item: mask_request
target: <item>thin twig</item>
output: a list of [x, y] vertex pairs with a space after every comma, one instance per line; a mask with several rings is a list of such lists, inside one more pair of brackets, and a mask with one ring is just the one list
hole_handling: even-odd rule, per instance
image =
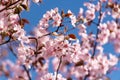
[[59, 71], [62, 61], [62, 57], [64, 56], [61, 56], [60, 59], [57, 70], [56, 71], [56, 76], [55, 80], [57, 80], [58, 71]]
[[10, 37], [9, 39], [2, 43], [0, 43], [0, 46], [8, 43], [12, 41], [10, 41], [11, 39]]
[[[98, 35], [100, 30], [97, 28], [96, 38], [94, 42], [93, 53], [91, 57], [92, 59], [94, 56], [96, 51], [97, 43]], [[100, 18], [99, 18], [97, 26], [99, 26], [101, 21], [102, 15], [101, 10], [102, 12], [102, 8], [100, 8], [100, 11], [99, 12]], [[102, 7], [102, 4], [100, 2], [101, 7]]]
[[51, 33], [48, 33], [39, 37], [38, 38], [38, 39], [51, 34], [54, 32], [49, 32]]
[[23, 67], [27, 74], [29, 80], [32, 80], [28, 69], [27, 69], [25, 65], [23, 65]]
[[28, 37], [28, 39], [34, 39], [36, 43], [36, 52], [38, 49], [38, 39], [35, 37]]
[[[91, 58], [95, 58], [94, 57], [96, 51], [97, 43], [98, 35], [100, 30], [97, 28], [96, 38], [94, 42], [93, 53], [91, 57]], [[101, 21], [102, 14], [101, 13], [102, 9], [101, 7], [99, 13], [100, 19], [99, 17], [98, 23], [94, 23], [97, 25], [95, 26], [99, 26]], [[89, 70], [87, 76], [86, 74], [83, 80], [87, 80], [87, 79], [90, 75], [90, 74]], [[102, 8], [102, 4], [100, 2], [100, 4]]]

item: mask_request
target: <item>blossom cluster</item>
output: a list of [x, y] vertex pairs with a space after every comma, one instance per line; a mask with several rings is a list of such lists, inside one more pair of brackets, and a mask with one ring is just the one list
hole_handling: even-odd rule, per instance
[[[31, 80], [33, 76], [33, 73], [31, 73], [31, 70], [35, 72], [38, 75], [36, 75], [34, 80], [75, 80], [104, 80], [105, 77], [117, 64], [119, 60], [118, 57], [111, 53], [106, 54], [106, 52], [104, 52], [104, 47], [102, 47], [108, 43], [113, 44], [114, 48], [117, 53], [120, 53], [120, 42], [119, 44], [120, 38], [120, 14], [119, 4], [115, 3], [110, 0], [101, 0], [96, 3], [89, 2], [85, 2], [84, 5], [87, 9], [80, 8], [78, 15], [75, 15], [70, 9], [66, 12], [62, 11], [60, 12], [57, 7], [46, 12], [40, 20], [38, 24], [34, 29], [34, 30], [30, 32], [33, 34], [27, 34], [27, 31], [24, 30], [25, 24], [30, 22], [27, 19], [21, 18], [20, 14], [23, 10], [27, 10], [29, 9], [30, 1], [28, 0], [10, 0], [10, 2], [7, 0], [2, 0], [0, 4], [0, 52], [2, 56], [6, 52], [1, 50], [1, 49], [5, 48], [9, 56], [11, 54], [17, 59], [12, 61], [8, 59], [7, 60], [5, 56], [0, 57], [0, 76], [4, 76], [3, 75], [10, 80]], [[90, 33], [88, 29], [93, 27], [94, 24], [96, 28], [96, 34], [93, 30]], [[33, 0], [33, 2], [37, 3], [41, 3], [43, 1], [41, 0]], [[109, 19], [104, 22], [105, 18], [108, 18], [106, 17], [111, 17], [111, 19]], [[66, 24], [64, 21], [68, 21], [71, 25]], [[72, 30], [76, 30], [76, 34], [70, 31]], [[48, 70], [52, 69], [54, 73], [52, 73]], [[51, 31], [49, 30], [54, 29]]]

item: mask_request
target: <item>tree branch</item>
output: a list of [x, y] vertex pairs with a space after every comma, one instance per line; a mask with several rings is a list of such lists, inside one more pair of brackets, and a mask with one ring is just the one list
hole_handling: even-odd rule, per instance
[[60, 56], [60, 59], [57, 70], [56, 71], [56, 76], [55, 80], [57, 80], [58, 71], [59, 71], [62, 61], [62, 57], [64, 56]]
[[33, 37], [30, 37], [27, 39], [31, 39], [35, 40], [36, 44], [36, 52], [38, 49], [38, 42], [37, 38]]
[[18, 0], [18, 1], [11, 3], [13, 4], [8, 5], [2, 9], [0, 11], [1, 12], [5, 10], [11, 6], [16, 4], [22, 0]]
[[87, 76], [86, 74], [83, 80], [88, 80], [86, 79], [90, 76], [90, 72], [89, 70]]
[[8, 43], [12, 41], [10, 41], [11, 39], [10, 37], [9, 39], [2, 43], [0, 43], [0, 46]]
[[32, 80], [30, 76], [29, 70], [27, 69], [25, 65], [23, 65], [23, 67], [27, 74], [29, 80]]
[[[92, 57], [90, 58], [93, 58], [94, 57], [97, 45], [97, 41], [99, 32], [100, 31], [97, 27], [96, 39], [95, 38], [94, 44]], [[101, 14], [102, 10], [102, 4], [100, 2], [100, 9], [99, 14], [100, 18], [99, 18], [97, 26], [98, 27], [100, 24], [102, 16], [102, 12]]]

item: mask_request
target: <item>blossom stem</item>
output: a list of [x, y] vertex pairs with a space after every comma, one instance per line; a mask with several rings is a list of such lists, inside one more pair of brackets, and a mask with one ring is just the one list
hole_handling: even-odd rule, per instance
[[30, 37], [27, 39], [34, 39], [36, 43], [36, 52], [38, 49], [38, 39], [34, 37]]

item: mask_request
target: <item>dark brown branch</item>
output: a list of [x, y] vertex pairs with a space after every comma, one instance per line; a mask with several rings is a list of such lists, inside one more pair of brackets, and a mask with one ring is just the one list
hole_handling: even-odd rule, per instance
[[8, 43], [12, 41], [10, 41], [11, 39], [10, 37], [9, 39], [2, 43], [0, 43], [0, 46]]
[[99, 29], [97, 29], [96, 39], [94, 45], [93, 51], [92, 58], [94, 57], [97, 45], [97, 41], [96, 41], [98, 38]]
[[23, 67], [27, 74], [29, 80], [32, 80], [28, 69], [27, 69], [25, 65], [23, 65]]
[[37, 38], [41, 38], [48, 35], [52, 34], [52, 32], [51, 31], [50, 33], [43, 35]]
[[12, 39], [11, 35], [10, 37], [9, 35], [9, 39], [1, 43], [0, 42], [0, 46], [11, 42], [16, 41], [18, 40], [16, 39]]
[[[96, 35], [94, 43], [93, 52], [93, 53], [91, 57], [92, 58], [94, 58], [96, 50], [97, 45], [98, 43], [97, 44], [98, 35], [100, 30], [97, 28], [97, 32]], [[100, 7], [101, 5], [99, 13], [100, 19], [99, 17], [98, 23], [93, 23], [96, 24], [97, 27], [99, 26], [101, 21], [102, 15], [101, 11], [102, 13], [102, 4], [100, 2]], [[86, 74], [83, 80], [87, 80], [87, 79], [90, 75], [90, 74], [89, 70], [87, 76]]]
[[28, 39], [34, 39], [36, 43], [36, 52], [38, 49], [38, 42], [37, 38], [33, 37], [29, 37]]
[[83, 80], [88, 80], [86, 79], [90, 76], [90, 72], [89, 70], [87, 76], [86, 74]]
[[[97, 28], [96, 38], [94, 42], [93, 53], [91, 57], [92, 59], [94, 56], [96, 51], [97, 43], [98, 35], [100, 30]], [[100, 24], [102, 16], [102, 12], [101, 14], [102, 10], [102, 4], [100, 3], [101, 8], [100, 9], [99, 13], [100, 19], [99, 17], [98, 24], [96, 26], [98, 27]]]
[[56, 76], [55, 80], [57, 80], [58, 71], [59, 71], [62, 61], [62, 57], [64, 56], [60, 56], [60, 59], [57, 70], [56, 71]]
[[18, 1], [11, 3], [13, 4], [8, 5], [4, 8], [0, 10], [0, 12], [1, 12], [7, 9], [13, 5], [14, 5], [21, 1], [22, 0], [18, 0]]

